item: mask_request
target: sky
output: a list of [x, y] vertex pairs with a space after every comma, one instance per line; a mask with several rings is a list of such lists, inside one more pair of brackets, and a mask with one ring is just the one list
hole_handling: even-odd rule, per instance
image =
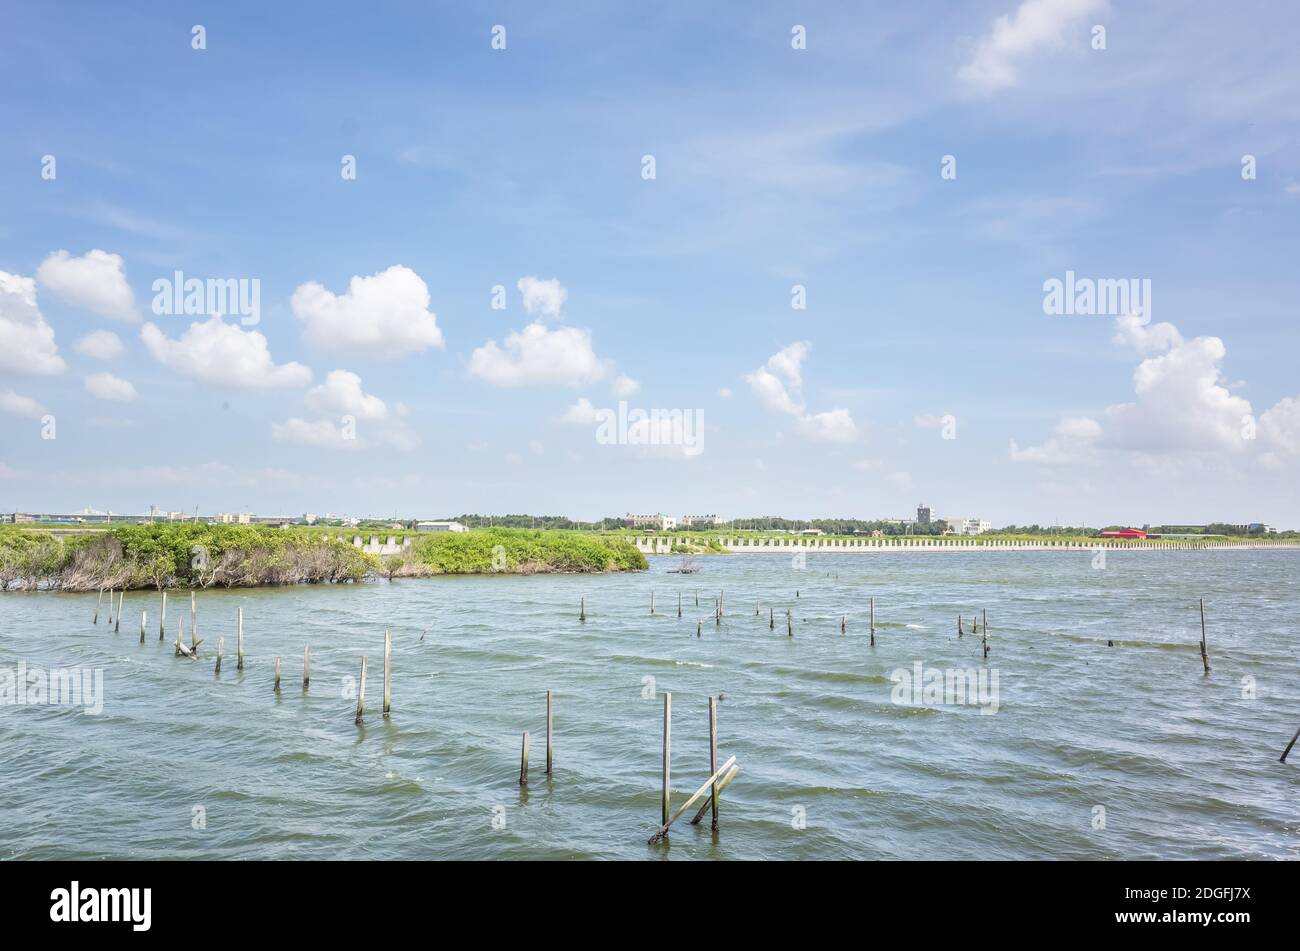
[[[1297, 229], [1300, 212], [1300, 12], [1283, 3], [1039, 0], [893, 4], [813, 3], [531, 3], [6, 3], [0, 16], [0, 511], [343, 513], [405, 517], [524, 512], [590, 519], [627, 513], [901, 518], [924, 502], [939, 516], [1064, 525], [1254, 522], [1300, 528], [1300, 402]], [[200, 289], [190, 310], [168, 288], [178, 272]], [[1113, 282], [1088, 306], [1086, 282]], [[1069, 308], [1048, 300], [1069, 278]]]

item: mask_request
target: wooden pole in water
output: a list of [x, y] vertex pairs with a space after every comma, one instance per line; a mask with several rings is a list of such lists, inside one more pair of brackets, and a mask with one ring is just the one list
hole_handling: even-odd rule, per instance
[[310, 682], [310, 646], [305, 644], [303, 659], [303, 688], [307, 689]]
[[1200, 599], [1200, 612], [1202, 635], [1200, 646], [1201, 655], [1203, 662], [1204, 672], [1207, 676], [1210, 671], [1210, 666], [1208, 662], [1208, 654], [1206, 636], [1205, 620], [1203, 599]]
[[874, 646], [875, 642], [874, 638], [875, 634], [874, 611], [874, 597], [870, 597], [870, 646]]
[[182, 613], [178, 620], [177, 632], [175, 644], [176, 654], [181, 655], [182, 642], [184, 633], [184, 627], [183, 623], [184, 617]]
[[103, 588], [100, 585], [98, 592], [96, 607], [94, 615], [93, 624], [97, 625], [102, 603]]
[[108, 615], [106, 623], [110, 625], [113, 623], [114, 598], [115, 592], [113, 588], [109, 588], [109, 593]]
[[363, 656], [357, 701], [355, 721], [358, 725], [362, 722], [364, 707], [365, 687], [368, 664], [368, 656]]
[[841, 626], [841, 632], [842, 634], [846, 633], [846, 615], [842, 615]]
[[[709, 700], [710, 757], [710, 768], [711, 774], [716, 776], [717, 770], [717, 711], [716, 698], [711, 696]], [[718, 828], [718, 814], [717, 810], [719, 787], [716, 781], [711, 786], [710, 801], [712, 815], [711, 822], [711, 829], [716, 832]]]
[[[723, 778], [717, 784], [717, 791], [720, 796], [727, 786], [735, 776], [738, 771], [738, 766], [733, 765]], [[711, 801], [706, 801], [700, 808], [689, 824], [698, 825], [706, 814], [710, 811]]]
[[585, 597], [582, 597], [580, 604], [580, 615], [579, 619], [581, 623], [585, 623], [586, 619], [585, 610]]
[[652, 615], [655, 614], [655, 595], [652, 589], [650, 597], [650, 612]]
[[960, 637], [964, 636], [963, 623], [963, 618], [959, 613], [958, 620], [958, 636]]
[[114, 632], [117, 633], [120, 631], [120, 624], [122, 609], [124, 598], [124, 589], [119, 595], [118, 606], [114, 621]]
[[553, 769], [553, 698], [552, 691], [548, 688], [547, 696], [546, 739], [546, 763], [545, 774], [548, 776], [552, 775]]
[[682, 597], [679, 591], [677, 610], [677, 614], [678, 618], [682, 618]]
[[383, 695], [382, 713], [385, 718], [389, 717], [391, 708], [391, 631], [386, 628], [384, 644], [384, 672]]
[[698, 589], [694, 596], [695, 606], [698, 607], [699, 605], [699, 600]]
[[667, 826], [669, 819], [670, 790], [671, 736], [671, 693], [665, 692], [664, 697], [663, 730], [662, 792], [661, 801], [661, 823]]
[[197, 629], [196, 612], [196, 601], [195, 592], [191, 591], [191, 641], [193, 641], [196, 636]]
[[214, 672], [216, 674], [220, 674], [221, 670], [222, 661], [224, 653], [224, 637], [219, 637], [218, 647], [216, 657]]
[[159, 631], [159, 641], [165, 640], [165, 628], [167, 597], [167, 592], [163, 590], [161, 596], [160, 620]]
[[697, 638], [702, 637], [702, 621], [697, 621]]
[[792, 620], [792, 614], [791, 609], [787, 609], [787, 623], [788, 637], [793, 637]]
[[521, 764], [520, 766], [519, 785], [522, 787], [528, 785], [528, 732], [524, 731], [522, 739]]
[[770, 630], [774, 630], [774, 608], [770, 607], [769, 628]]
[[278, 654], [275, 659], [274, 676], [274, 689], [277, 693], [280, 689], [281, 675], [281, 658]]
[[647, 842], [652, 845], [667, 837], [668, 829], [691, 805], [708, 791], [712, 783], [716, 781], [719, 775], [731, 769], [735, 763], [736, 756], [732, 755], [714, 775], [713, 775], [691, 796], [683, 804], [656, 832]]
[[1280, 758], [1280, 762], [1285, 763], [1288, 755], [1300, 736], [1300, 729], [1298, 729], [1282, 754]]
[[244, 639], [243, 610], [241, 606], [238, 610], [238, 630], [237, 653], [237, 670], [241, 672], [244, 668], [244, 651], [243, 647]]
[[987, 617], [987, 607], [983, 609], [983, 625], [985, 639], [987, 639], [988, 622]]
[[145, 641], [145, 636], [147, 620], [147, 611], [142, 611], [140, 630], [140, 642], [142, 645]]

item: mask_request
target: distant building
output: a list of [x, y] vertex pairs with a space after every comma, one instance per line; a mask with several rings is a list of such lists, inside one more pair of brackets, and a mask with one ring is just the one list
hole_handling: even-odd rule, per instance
[[818, 528], [808, 528], [798, 532], [799, 535], [808, 536], [821, 536], [826, 534], [824, 531]]
[[680, 524], [684, 527], [701, 527], [721, 524], [721, 519], [716, 515], [686, 515], [681, 517]]
[[419, 521], [416, 525], [417, 531], [426, 532], [464, 532], [468, 530], [466, 526], [461, 523], [454, 521]]
[[1144, 539], [1148, 537], [1147, 532], [1140, 529], [1129, 528], [1118, 530], [1101, 532], [1100, 537], [1106, 538], [1129, 539]]
[[992, 525], [990, 521], [977, 518], [949, 517], [942, 520], [948, 525], [948, 533], [958, 535], [978, 535], [992, 530]]
[[254, 519], [253, 513], [219, 513], [212, 517], [213, 523], [228, 524], [251, 524]]
[[928, 527], [931, 523], [931, 509], [927, 506], [922, 505], [917, 507], [917, 518], [916, 520], [918, 525]]
[[315, 513], [305, 513], [302, 518], [303, 522], [308, 525], [314, 525], [318, 517]]
[[625, 526], [631, 528], [639, 528], [665, 530], [676, 528], [678, 523], [677, 518], [659, 513], [652, 515], [635, 515], [627, 512], [624, 521]]

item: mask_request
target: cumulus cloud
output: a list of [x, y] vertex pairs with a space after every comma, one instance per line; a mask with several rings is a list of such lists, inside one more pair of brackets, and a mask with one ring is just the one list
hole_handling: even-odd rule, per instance
[[98, 399], [117, 402], [131, 402], [137, 398], [137, 391], [131, 382], [108, 373], [100, 373], [86, 377], [84, 381], [85, 389]]
[[583, 397], [577, 400], [574, 404], [567, 408], [566, 412], [559, 418], [561, 422], [578, 425], [594, 425], [599, 421], [600, 417], [599, 413], [588, 398]]
[[626, 398], [635, 394], [640, 390], [640, 386], [639, 382], [625, 375], [620, 375], [611, 383], [611, 388], [613, 395], [619, 398]]
[[121, 340], [115, 333], [105, 330], [97, 330], [79, 339], [74, 346], [76, 350], [84, 355], [101, 360], [110, 360], [120, 356], [124, 349]]
[[255, 390], [306, 386], [311, 380], [311, 370], [298, 362], [275, 364], [269, 351], [266, 337], [259, 332], [242, 330], [237, 326], [223, 322], [220, 316], [214, 316], [205, 322], [192, 324], [178, 340], [169, 339], [154, 323], [146, 323], [141, 330], [141, 339], [154, 358], [183, 376], [209, 384]]
[[360, 375], [344, 370], [334, 370], [328, 374], [324, 383], [312, 388], [306, 393], [305, 401], [308, 408], [323, 415], [352, 415], [358, 419], [373, 420], [383, 420], [389, 416], [388, 407], [381, 398], [363, 392]]
[[765, 365], [744, 377], [756, 399], [766, 409], [795, 417], [797, 429], [805, 436], [814, 440], [845, 443], [855, 441], [860, 433], [848, 410], [841, 408], [815, 413], [806, 413], [802, 392], [803, 379], [802, 366], [811, 349], [809, 342], [800, 341], [791, 344], [771, 356]]
[[434, 313], [428, 310], [430, 299], [428, 285], [412, 270], [400, 264], [368, 277], [354, 276], [345, 295], [336, 295], [317, 282], [304, 283], [297, 288], [291, 298], [291, 308], [296, 318], [304, 323], [304, 337], [310, 345], [321, 350], [380, 359], [392, 359], [431, 348], [444, 348], [444, 339]]
[[1106, 0], [1023, 0], [1014, 13], [997, 17], [990, 32], [978, 40], [971, 59], [958, 71], [958, 77], [971, 95], [984, 96], [1015, 85], [1019, 82], [1018, 66], [1026, 59], [1045, 50], [1060, 48], [1064, 43], [1067, 31], [1082, 22], [1083, 18], [1106, 8]]
[[500, 386], [549, 385], [577, 386], [603, 379], [610, 373], [609, 366], [594, 353], [589, 331], [565, 326], [550, 331], [540, 322], [533, 322], [521, 331], [513, 332], [506, 337], [504, 347], [491, 340], [473, 351], [469, 365], [470, 373], [489, 383]]
[[525, 310], [529, 315], [554, 318], [559, 316], [564, 303], [567, 299], [567, 291], [557, 279], [542, 280], [534, 276], [526, 276], [519, 279], [517, 286], [521, 293]]
[[1059, 420], [1052, 434], [1042, 445], [1020, 448], [1014, 439], [1010, 444], [1010, 456], [1014, 461], [1055, 465], [1068, 465], [1084, 461], [1095, 452], [1096, 443], [1102, 432], [1101, 426], [1094, 420], [1084, 417], [1070, 417]]
[[14, 415], [30, 418], [40, 418], [48, 412], [44, 406], [32, 398], [21, 395], [10, 389], [0, 391], [0, 411]]
[[1259, 437], [1265, 449], [1269, 452], [1288, 457], [1300, 457], [1300, 397], [1289, 397], [1283, 399], [1261, 415], [1259, 421]]
[[0, 370], [29, 375], [54, 375], [64, 372], [66, 364], [59, 355], [52, 327], [46, 322], [37, 305], [36, 285], [34, 279], [0, 271], [0, 342]]
[[49, 255], [36, 270], [36, 278], [43, 287], [62, 300], [104, 317], [129, 322], [139, 321], [132, 290], [126, 280], [122, 256], [93, 248], [82, 257], [75, 257], [65, 250], [59, 250]]

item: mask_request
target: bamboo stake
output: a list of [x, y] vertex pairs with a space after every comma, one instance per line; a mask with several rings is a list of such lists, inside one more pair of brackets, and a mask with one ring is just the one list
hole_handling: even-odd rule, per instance
[[359, 689], [358, 693], [356, 710], [355, 723], [360, 724], [363, 718], [365, 689], [366, 677], [368, 665], [368, 656], [363, 656]]
[[1300, 736], [1300, 729], [1298, 729], [1287, 746], [1280, 758], [1280, 762], [1285, 763], [1288, 755]]
[[97, 625], [102, 603], [103, 589], [101, 585], [98, 592], [96, 607], [93, 622], [93, 624]]
[[522, 744], [521, 761], [519, 780], [519, 785], [522, 787], [528, 785], [528, 731], [523, 732]]
[[[715, 697], [709, 697], [710, 754], [710, 770], [715, 776], [717, 772], [717, 706]], [[711, 829], [716, 832], [718, 828], [718, 816], [717, 807], [719, 788], [716, 780], [712, 785], [710, 795], [710, 803], [712, 815], [711, 820]]]
[[159, 641], [165, 640], [165, 627], [167, 600], [167, 592], [163, 590], [161, 596], [160, 622], [159, 629]]
[[222, 661], [224, 654], [224, 637], [219, 637], [218, 647], [214, 671], [215, 674], [219, 675], [221, 671]]
[[1207, 676], [1211, 670], [1208, 660], [1208, 654], [1206, 636], [1205, 620], [1203, 599], [1200, 599], [1200, 612], [1202, 635], [1200, 646], [1201, 655], [1203, 662], [1204, 672]]
[[[719, 797], [735, 776], [738, 771], [738, 766], [733, 765], [726, 775], [721, 781], [717, 783], [717, 790]], [[700, 808], [690, 823], [692, 825], [698, 825], [711, 807], [711, 802], [706, 801]]]
[[661, 799], [662, 803], [661, 813], [663, 826], [665, 831], [669, 822], [670, 788], [671, 744], [671, 693], [666, 692], [664, 696], [663, 729], [662, 793]]
[[241, 672], [244, 668], [243, 629], [243, 610], [241, 606], [238, 610], [238, 631], [237, 654], [237, 670]]
[[730, 769], [735, 762], [736, 757], [732, 755], [717, 772], [713, 775], [669, 818], [664, 823], [648, 841], [652, 846], [667, 836], [668, 829], [695, 801], [705, 794], [717, 779], [718, 775]]
[[549, 688], [547, 691], [546, 744], [546, 764], [545, 775], [550, 776], [553, 772], [553, 699], [552, 692]]
[[384, 646], [384, 674], [382, 711], [383, 717], [389, 718], [391, 708], [391, 631], [386, 628]]
[[303, 659], [303, 688], [307, 689], [310, 682], [310, 646], [305, 644]]
[[281, 678], [281, 658], [278, 654], [275, 659], [274, 676], [274, 690], [279, 693]]

